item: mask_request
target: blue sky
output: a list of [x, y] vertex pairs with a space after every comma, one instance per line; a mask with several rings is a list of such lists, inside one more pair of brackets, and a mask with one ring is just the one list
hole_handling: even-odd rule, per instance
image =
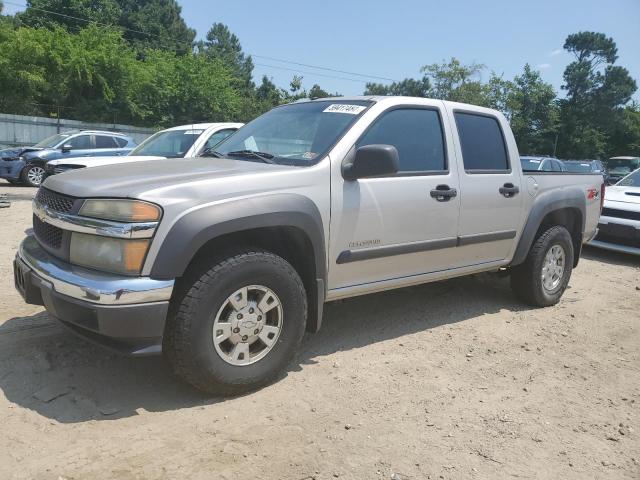
[[[458, 1], [398, 0], [384, 3], [373, 1], [351, 0], [312, 2], [285, 0], [269, 2], [254, 0], [209, 3], [195, 0], [179, 0], [187, 23], [197, 30], [199, 38], [204, 36], [213, 22], [224, 22], [238, 36], [247, 53], [395, 79], [418, 76], [421, 66], [455, 56], [465, 63], [476, 62], [486, 64], [485, 79], [491, 70], [510, 78], [521, 71], [526, 62], [540, 70], [544, 79], [560, 89], [564, 68], [573, 58], [561, 49], [567, 35], [582, 30], [598, 31], [613, 37], [619, 48], [618, 64], [627, 67], [640, 86], [640, 0], [529, 0]], [[317, 82], [325, 89], [348, 95], [362, 93], [365, 81], [327, 78], [322, 75], [350, 76], [254, 57], [255, 63], [303, 71], [303, 84], [307, 89]], [[264, 73], [281, 86], [286, 86], [296, 72], [258, 65], [253, 72], [258, 81]], [[17, 8], [5, 4], [5, 13], [12, 13]]]

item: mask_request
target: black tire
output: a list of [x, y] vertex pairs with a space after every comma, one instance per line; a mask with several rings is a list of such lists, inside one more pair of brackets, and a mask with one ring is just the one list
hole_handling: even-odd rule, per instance
[[[181, 294], [173, 300], [172, 310], [165, 328], [163, 351], [176, 374], [198, 389], [209, 394], [234, 395], [256, 389], [272, 381], [287, 365], [300, 345], [306, 327], [307, 309], [306, 293], [302, 281], [294, 268], [281, 257], [263, 250], [252, 249], [233, 254], [191, 273]], [[274, 347], [261, 359], [252, 364], [239, 366], [227, 363], [216, 351], [213, 339], [213, 325], [216, 314], [231, 294], [248, 285], [264, 285], [276, 293], [282, 306], [282, 328]]]
[[[32, 164], [25, 166], [22, 171], [20, 176], [23, 183], [29, 186], [34, 187], [39, 187], [44, 179], [44, 167], [36, 164]], [[35, 169], [42, 169], [43, 174], [39, 183], [30, 179], [30, 172]]]
[[[517, 297], [530, 305], [540, 307], [550, 306], [558, 303], [566, 288], [571, 276], [574, 258], [574, 250], [571, 236], [565, 226], [553, 226], [544, 231], [534, 242], [524, 263], [512, 269], [511, 274], [511, 286]], [[559, 245], [564, 251], [564, 271], [557, 286], [550, 291], [543, 285], [542, 276], [542, 271], [547, 254], [554, 245]]]

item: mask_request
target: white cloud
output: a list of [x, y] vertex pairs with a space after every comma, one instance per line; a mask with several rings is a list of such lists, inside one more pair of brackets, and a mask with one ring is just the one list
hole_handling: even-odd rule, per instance
[[556, 49], [552, 51], [551, 51], [549, 55], [550, 56], [555, 56], [559, 55], [564, 51], [561, 49]]
[[537, 68], [541, 70], [544, 70], [552, 68], [552, 65], [548, 63], [537, 64]]

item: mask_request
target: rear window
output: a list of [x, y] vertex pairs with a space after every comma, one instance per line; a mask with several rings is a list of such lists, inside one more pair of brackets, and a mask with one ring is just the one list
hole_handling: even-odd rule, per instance
[[461, 144], [464, 166], [466, 171], [509, 171], [509, 165], [505, 143], [501, 128], [496, 118], [489, 116], [459, 112], [455, 112], [455, 118]]
[[128, 143], [127, 139], [120, 137], [114, 137], [114, 139], [117, 144], [119, 148], [124, 148]]
[[568, 172], [577, 173], [590, 173], [592, 169], [591, 163], [569, 162], [564, 162]]
[[113, 137], [107, 136], [97, 135], [95, 138], [96, 144], [96, 148], [100, 149], [103, 148], [117, 148], [117, 146]]

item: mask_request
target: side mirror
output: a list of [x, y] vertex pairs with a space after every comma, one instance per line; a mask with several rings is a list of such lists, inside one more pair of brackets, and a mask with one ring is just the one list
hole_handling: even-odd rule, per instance
[[64, 144], [61, 148], [62, 152], [67, 152], [73, 149], [71, 144]]
[[392, 175], [398, 172], [399, 166], [399, 156], [396, 148], [392, 145], [376, 144], [361, 147], [356, 150], [354, 161], [343, 166], [342, 172], [345, 179], [351, 181], [359, 179], [387, 175]]

